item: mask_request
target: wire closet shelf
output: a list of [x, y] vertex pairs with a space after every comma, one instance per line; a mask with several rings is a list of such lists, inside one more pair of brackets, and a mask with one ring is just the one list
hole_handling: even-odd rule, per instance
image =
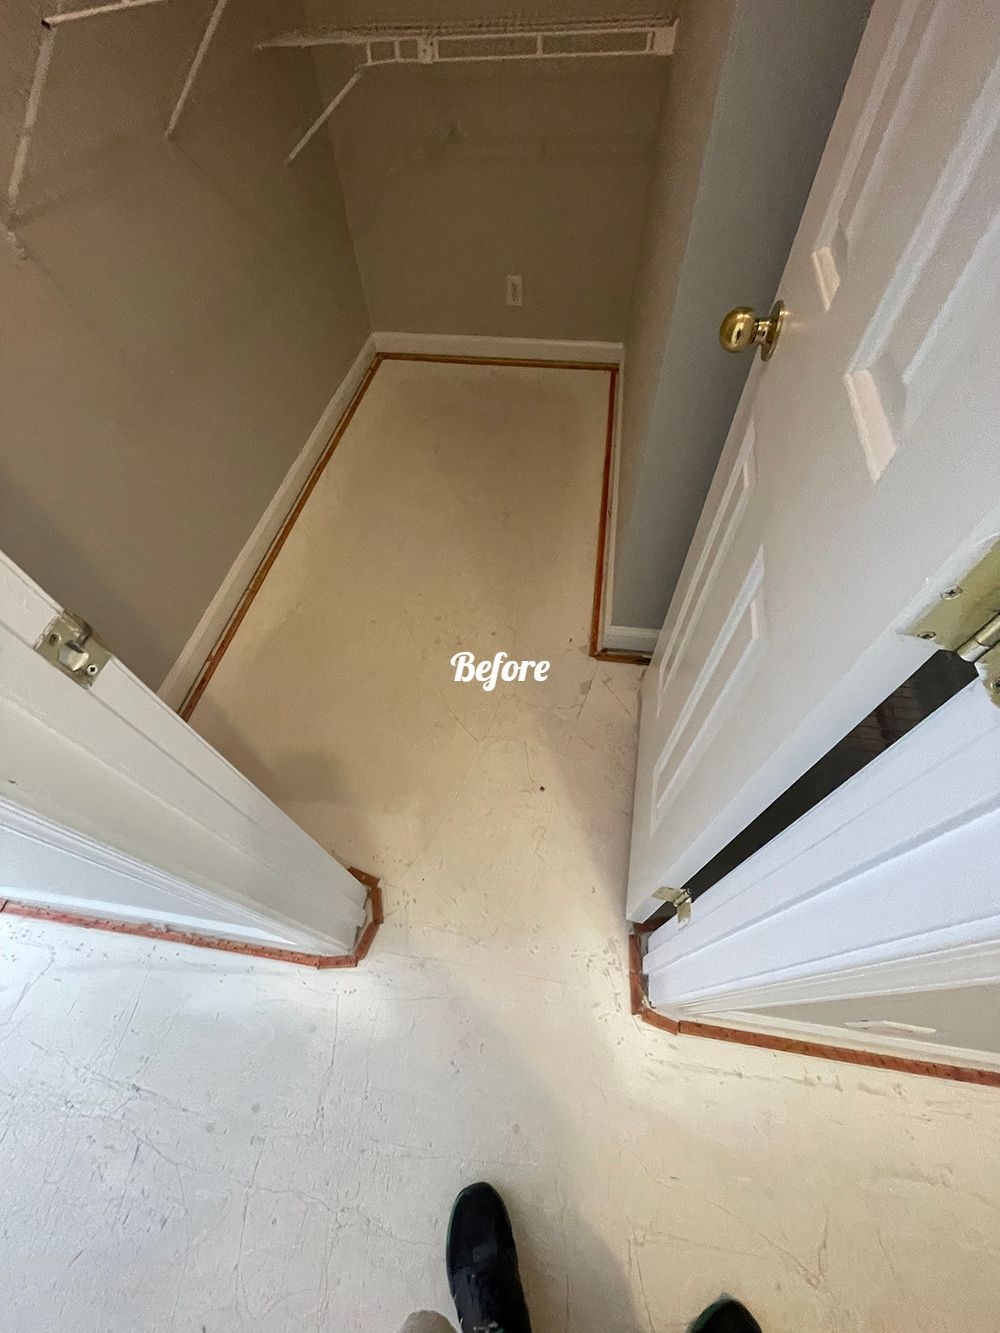
[[396, 25], [383, 23], [312, 32], [296, 30], [259, 42], [257, 50], [302, 49], [330, 46], [350, 48], [356, 52], [355, 68], [336, 94], [291, 150], [286, 161], [292, 163], [368, 70], [389, 66], [486, 63], [634, 57], [661, 58], [673, 53], [677, 22], [667, 15], [633, 15], [538, 22], [523, 18], [492, 18], [476, 21]]
[[[297, 30], [257, 42], [256, 51], [332, 46], [350, 48], [355, 54], [354, 70], [290, 151], [285, 162], [291, 164], [369, 70], [390, 66], [636, 57], [661, 58], [673, 53], [677, 21], [663, 14], [622, 15], [537, 22], [523, 17], [493, 18], [472, 21], [399, 24], [380, 23], [313, 32]], [[0, 230], [21, 258], [27, 254], [16, 228], [20, 195], [57, 33], [83, 20], [100, 19], [161, 4], [168, 0], [116, 0], [76, 9], [64, 9], [63, 0], [56, 0], [55, 11], [42, 19], [42, 32], [7, 190]], [[215, 1], [164, 132], [168, 139], [173, 137], [229, 0]]]

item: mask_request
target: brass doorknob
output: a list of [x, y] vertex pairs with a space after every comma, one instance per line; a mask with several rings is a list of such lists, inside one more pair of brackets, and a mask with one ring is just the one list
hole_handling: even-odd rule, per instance
[[780, 299], [774, 303], [768, 318], [759, 318], [751, 307], [737, 307], [729, 311], [722, 321], [719, 332], [720, 343], [726, 351], [736, 353], [759, 345], [761, 349], [761, 359], [765, 361], [771, 358], [777, 344], [787, 311]]

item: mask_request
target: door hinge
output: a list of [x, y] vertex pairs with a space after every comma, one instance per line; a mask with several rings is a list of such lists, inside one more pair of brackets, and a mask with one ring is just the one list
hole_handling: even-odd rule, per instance
[[939, 648], [957, 653], [963, 659], [974, 664], [993, 702], [1000, 706], [1000, 540], [988, 553], [957, 582], [943, 591], [932, 605], [904, 630], [905, 634], [932, 642]]
[[689, 922], [691, 918], [692, 898], [687, 890], [665, 887], [655, 890], [652, 896], [674, 906], [676, 910], [676, 917], [679, 928]]
[[36, 642], [35, 649], [44, 658], [85, 688], [90, 688], [112, 655], [111, 651], [86, 621], [66, 611], [61, 611], [49, 624]]

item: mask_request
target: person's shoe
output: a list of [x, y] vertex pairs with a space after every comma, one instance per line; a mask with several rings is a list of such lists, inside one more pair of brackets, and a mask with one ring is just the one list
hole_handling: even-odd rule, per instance
[[728, 1297], [722, 1297], [706, 1309], [690, 1326], [690, 1333], [762, 1333], [760, 1326], [747, 1309], [740, 1302]]
[[517, 1254], [511, 1226], [503, 1200], [490, 1184], [479, 1182], [463, 1189], [456, 1199], [449, 1224], [446, 1261], [449, 1284], [463, 1333], [532, 1333], [519, 1273]]

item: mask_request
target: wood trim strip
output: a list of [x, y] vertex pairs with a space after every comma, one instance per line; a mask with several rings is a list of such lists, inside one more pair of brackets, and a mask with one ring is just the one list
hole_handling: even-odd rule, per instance
[[605, 449], [598, 530], [595, 580], [593, 597], [589, 651], [590, 657], [597, 657], [600, 651], [601, 616], [605, 573], [607, 537], [609, 518], [611, 478], [618, 373], [614, 371], [610, 374]]
[[592, 659], [623, 664], [647, 665], [651, 659], [649, 655], [600, 648], [601, 623], [607, 553], [608, 527], [610, 519], [612, 469], [619, 372], [619, 367], [603, 367], [611, 371], [610, 379], [606, 439], [598, 533], [596, 566], [589, 647], [589, 655]]
[[707, 1037], [712, 1039], [796, 1054], [824, 1058], [850, 1064], [985, 1086], [1000, 1087], [1000, 1071], [953, 1065], [802, 1040], [686, 1020], [681, 1020], [678, 1026], [680, 1035]]
[[336, 968], [354, 968], [365, 958], [384, 918], [380, 880], [367, 872], [348, 866], [350, 873], [367, 887], [369, 920], [359, 936], [354, 952], [346, 955], [320, 955], [229, 940], [163, 926], [95, 917], [7, 900], [0, 900], [0, 912], [23, 918], [52, 922], [210, 949], [247, 956], [291, 963], [321, 970]]
[[353, 868], [348, 868], [353, 875], [369, 888], [369, 920], [359, 937], [354, 950], [355, 965], [366, 958], [377, 933], [384, 920], [383, 898], [379, 879], [368, 873]]
[[596, 660], [614, 663], [648, 666], [652, 657], [648, 655], [605, 649], [600, 651], [588, 654]]
[[610, 649], [605, 649], [588, 654], [594, 659], [607, 662], [647, 666], [651, 660], [651, 655], [618, 651]]
[[183, 720], [189, 720], [197, 704], [241, 624], [296, 521], [358, 408], [376, 373], [382, 357], [376, 353], [356, 392], [334, 430], [330, 439], [306, 480], [285, 520], [258, 566], [239, 603], [177, 712]]
[[641, 1016], [646, 1008], [646, 997], [642, 974], [642, 959], [640, 938], [636, 930], [632, 929], [629, 933], [628, 938], [629, 985], [630, 1001], [630, 1011], [633, 1016]]
[[647, 1025], [674, 1035], [699, 1037], [794, 1054], [827, 1059], [849, 1064], [990, 1087], [1000, 1087], [1000, 1071], [954, 1065], [792, 1038], [685, 1019], [675, 1020], [653, 1009], [648, 1003], [642, 967], [641, 935], [637, 927], [629, 932], [629, 977], [631, 1012]]
[[381, 360], [433, 362], [452, 364], [487, 365], [506, 367], [588, 370], [617, 373], [619, 367], [617, 362], [601, 362], [548, 359], [516, 358], [497, 358], [429, 353], [383, 352], [377, 354]]

